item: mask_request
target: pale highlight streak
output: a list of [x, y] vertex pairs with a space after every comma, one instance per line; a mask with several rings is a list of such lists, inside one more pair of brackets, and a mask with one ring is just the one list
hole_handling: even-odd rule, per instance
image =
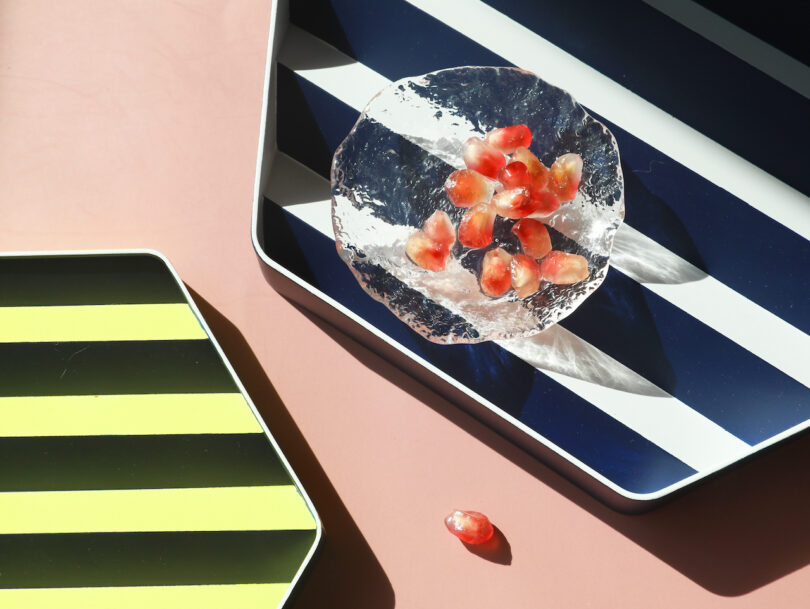
[[0, 606], [16, 609], [125, 609], [168, 609], [193, 607], [197, 609], [220, 609], [224, 607], [232, 607], [240, 609], [272, 609], [280, 603], [289, 587], [290, 583], [264, 583], [256, 584], [151, 586], [60, 588], [0, 589]]
[[90, 533], [113, 532], [294, 530], [315, 529], [315, 521], [294, 485], [275, 486], [118, 490], [12, 492], [0, 493], [0, 534]]
[[222, 393], [214, 394], [194, 393], [190, 394], [157, 394], [0, 397], [0, 437], [90, 436], [107, 435], [153, 435], [262, 433], [262, 428], [250, 409], [241, 393]]

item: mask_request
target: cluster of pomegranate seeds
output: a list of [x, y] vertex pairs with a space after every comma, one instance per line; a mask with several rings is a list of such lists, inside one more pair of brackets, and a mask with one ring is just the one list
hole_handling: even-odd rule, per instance
[[494, 528], [488, 518], [480, 512], [464, 510], [455, 510], [445, 518], [445, 525], [450, 532], [464, 542], [470, 544], [476, 545], [484, 543], [493, 537], [494, 532]]
[[[466, 168], [454, 171], [446, 180], [444, 187], [453, 206], [469, 208], [458, 226], [458, 240], [463, 246], [474, 249], [486, 247], [492, 243], [496, 216], [517, 221], [511, 229], [520, 242], [523, 253], [513, 256], [499, 246], [487, 252], [483, 258], [479, 282], [483, 293], [493, 298], [501, 296], [514, 289], [518, 297], [525, 298], [538, 291], [541, 280], [559, 284], [570, 284], [586, 279], [589, 273], [586, 259], [578, 255], [553, 250], [547, 228], [541, 221], [527, 216], [548, 216], [559, 208], [561, 204], [575, 198], [581, 180], [583, 161], [579, 154], [569, 153], [559, 156], [549, 169], [529, 150], [533, 135], [525, 124], [493, 129], [484, 139], [472, 137], [464, 143], [462, 153]], [[422, 230], [411, 236], [406, 245], [406, 253], [415, 263], [426, 270], [437, 271], [445, 269], [456, 236], [452, 223], [446, 213], [437, 210], [426, 222]]]

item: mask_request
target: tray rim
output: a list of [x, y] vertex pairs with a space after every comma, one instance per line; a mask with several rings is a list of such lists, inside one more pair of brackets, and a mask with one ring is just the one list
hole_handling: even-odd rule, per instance
[[315, 554], [320, 548], [323, 536], [323, 526], [320, 516], [305, 489], [244, 386], [178, 273], [166, 256], [160, 251], [147, 248], [128, 249], [29, 251], [0, 252], [0, 259], [43, 257], [80, 257], [122, 255], [145, 255], [155, 257], [163, 263], [180, 289], [188, 305], [210, 340], [242, 396], [262, 429], [264, 435], [269, 441], [313, 517], [315, 524], [315, 539], [277, 607], [280, 609], [285, 606], [305, 572], [310, 565]]

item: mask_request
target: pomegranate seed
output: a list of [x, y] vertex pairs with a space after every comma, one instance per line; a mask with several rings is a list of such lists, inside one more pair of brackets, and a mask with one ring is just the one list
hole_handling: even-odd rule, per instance
[[458, 207], [469, 207], [478, 203], [488, 202], [494, 193], [494, 184], [476, 171], [468, 169], [462, 169], [453, 172], [445, 182], [444, 187], [452, 203]]
[[540, 266], [542, 278], [547, 281], [557, 284], [572, 284], [583, 280], [587, 278], [589, 274], [587, 260], [581, 255], [567, 253], [559, 251], [550, 251], [542, 261]]
[[522, 124], [499, 128], [494, 129], [487, 134], [486, 139], [491, 145], [506, 154], [513, 154], [518, 147], [528, 147], [531, 143], [532, 139], [532, 135], [527, 125]]
[[480, 512], [464, 510], [454, 510], [451, 514], [446, 517], [444, 522], [449, 531], [465, 543], [478, 545], [487, 541], [494, 535], [494, 529], [488, 518]]
[[511, 286], [511, 277], [509, 267], [512, 256], [499, 247], [487, 252], [484, 256], [482, 263], [482, 269], [480, 281], [481, 288], [484, 293], [491, 297], [497, 297], [501, 296], [507, 292]]
[[560, 207], [561, 203], [560, 199], [554, 194], [548, 191], [538, 191], [532, 188], [530, 192], [533, 208], [533, 212], [543, 216], [549, 215]]
[[466, 247], [475, 248], [484, 247], [492, 242], [493, 228], [496, 215], [491, 206], [487, 204], [480, 204], [467, 211], [459, 226], [458, 233], [459, 242]]
[[534, 259], [528, 256], [521, 254], [517, 254], [512, 259], [510, 263], [511, 283], [519, 298], [524, 298], [538, 291], [540, 286], [541, 274], [540, 267]]
[[506, 160], [503, 154], [495, 148], [479, 138], [468, 138], [463, 147], [463, 155], [464, 161], [468, 169], [475, 171], [491, 179], [495, 179], [498, 173], [506, 165]]
[[578, 190], [582, 173], [583, 161], [580, 155], [573, 153], [569, 153], [561, 156], [555, 160], [550, 169], [549, 174], [548, 189], [559, 197], [561, 201], [566, 202], [574, 199]]
[[515, 219], [523, 218], [534, 212], [537, 206], [532, 198], [530, 190], [526, 186], [498, 192], [491, 200], [491, 204], [498, 215], [508, 218]]
[[532, 181], [525, 164], [519, 161], [514, 161], [507, 164], [498, 174], [497, 179], [506, 189], [510, 189], [525, 186], [530, 186]]
[[518, 221], [513, 227], [512, 232], [519, 238], [524, 253], [528, 256], [538, 259], [544, 257], [552, 248], [549, 234], [545, 225], [538, 220], [527, 218]]
[[524, 163], [532, 180], [532, 185], [536, 190], [541, 191], [546, 188], [548, 181], [549, 171], [535, 155], [526, 147], [520, 147], [516, 149], [511, 161], [518, 161]]
[[427, 219], [424, 225], [424, 232], [436, 243], [440, 245], [446, 246], [449, 250], [455, 242], [455, 231], [449, 217], [445, 211], [437, 210]]
[[445, 269], [448, 260], [450, 256], [450, 248], [443, 244], [436, 242], [432, 239], [424, 232], [420, 231], [410, 236], [406, 244], [406, 252], [409, 258], [416, 264], [422, 268], [431, 271], [441, 271]]

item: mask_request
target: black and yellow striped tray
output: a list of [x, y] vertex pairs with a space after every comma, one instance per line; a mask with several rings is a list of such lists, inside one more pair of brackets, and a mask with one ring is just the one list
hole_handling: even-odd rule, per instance
[[158, 253], [142, 251], [107, 254], [0, 256], [0, 608], [252, 607], [271, 608], [284, 603], [318, 545], [322, 530], [316, 512], [172, 267]]

